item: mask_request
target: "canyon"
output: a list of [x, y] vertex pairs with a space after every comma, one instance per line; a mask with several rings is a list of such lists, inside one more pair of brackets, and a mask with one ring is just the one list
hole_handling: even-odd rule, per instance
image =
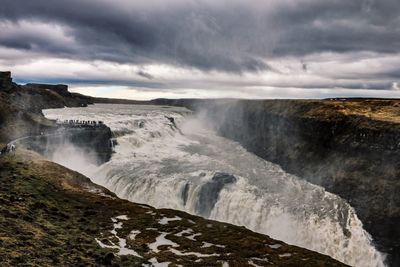
[[[158, 99], [150, 101], [140, 101], [100, 99], [69, 92], [64, 85], [44, 85], [36, 84], [18, 85], [12, 82], [10, 72], [1, 72], [0, 79], [0, 143], [4, 144], [21, 137], [32, 135], [36, 136], [27, 148], [40, 152], [40, 147], [57, 142], [53, 139], [40, 136], [55, 133], [61, 126], [45, 118], [40, 110], [48, 108], [80, 107], [96, 103], [110, 103], [168, 105], [185, 107], [206, 117], [220, 135], [238, 142], [250, 152], [266, 160], [280, 165], [283, 169], [344, 198], [355, 209], [365, 228], [372, 235], [374, 243], [380, 251], [387, 253], [389, 266], [397, 266], [400, 262], [400, 228], [400, 196], [396, 193], [400, 188], [399, 170], [400, 122], [400, 101], [392, 99], [337, 99], [315, 100], [242, 100], [228, 99], [220, 100], [206, 99], [202, 100], [190, 99], [173, 100], [165, 99]], [[110, 142], [111, 132], [106, 126], [92, 131], [71, 133], [69, 140], [80, 146], [87, 143], [87, 148], [95, 147], [100, 157], [100, 162], [106, 162], [111, 156]], [[94, 147], [90, 142], [94, 136], [102, 136]]]

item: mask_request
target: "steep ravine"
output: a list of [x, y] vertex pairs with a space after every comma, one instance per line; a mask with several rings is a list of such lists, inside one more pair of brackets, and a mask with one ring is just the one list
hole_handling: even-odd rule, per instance
[[[106, 189], [93, 183], [86, 177], [43, 158], [37, 154], [23, 149], [17, 143], [17, 151], [0, 155], [0, 266], [166, 266], [241, 266], [296, 266], [300, 263], [309, 266], [346, 266], [327, 256], [275, 240], [242, 227], [208, 220], [182, 212], [166, 209], [155, 209], [149, 206], [132, 203], [118, 198]], [[92, 140], [99, 132], [102, 136], [101, 143], [108, 158], [109, 127], [73, 129], [64, 126], [58, 127], [55, 123], [44, 118], [41, 108], [58, 108], [66, 106], [82, 106], [90, 103], [87, 97], [69, 93], [64, 86], [38, 85], [19, 86], [11, 81], [10, 73], [0, 73], [0, 144], [4, 145], [8, 142], [26, 136], [36, 136], [25, 140], [29, 148], [43, 153], [43, 147], [58, 145], [56, 136], [59, 130], [67, 131], [68, 139], [76, 145], [96, 146], [97, 142]]]
[[[400, 197], [398, 193], [400, 189], [400, 100], [376, 100], [364, 101], [356, 100], [338, 100], [304, 101], [300, 100], [240, 101], [229, 100], [221, 101], [206, 101], [186, 100], [172, 101], [171, 104], [185, 106], [198, 111], [206, 116], [222, 136], [232, 139], [242, 144], [246, 149], [267, 160], [281, 165], [284, 170], [319, 185], [347, 200], [356, 210], [366, 229], [372, 236], [377, 247], [381, 250], [389, 254], [388, 261], [391, 266], [400, 266]], [[158, 100], [165, 104], [166, 100]]]

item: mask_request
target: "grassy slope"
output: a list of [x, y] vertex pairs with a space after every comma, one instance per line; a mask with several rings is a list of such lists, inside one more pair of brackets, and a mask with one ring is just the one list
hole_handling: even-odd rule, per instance
[[[223, 262], [229, 262], [230, 266], [248, 266], [250, 260], [259, 265], [266, 266], [273, 263], [280, 266], [342, 266], [342, 264], [326, 256], [271, 239], [267, 236], [252, 232], [242, 227], [207, 220], [178, 211], [163, 209], [157, 210], [153, 208], [119, 199], [107, 190], [90, 182], [88, 178], [54, 163], [48, 162], [36, 154], [18, 150], [15, 155], [0, 156], [0, 266], [90, 266], [96, 265], [139, 266], [154, 257], [160, 262], [172, 262], [171, 266], [178, 264], [185, 266], [221, 266]], [[117, 243], [116, 236], [109, 232], [114, 228], [110, 218], [126, 214], [130, 220], [119, 220], [123, 227], [117, 230], [117, 237], [127, 238], [133, 229], [141, 232], [133, 239], [126, 238], [129, 247], [141, 255], [141, 258], [132, 256], [117, 256], [118, 250], [101, 248], [95, 238], [106, 244]], [[216, 256], [199, 258], [193, 255], [179, 256], [171, 252], [169, 246], [160, 246], [157, 254], [148, 247], [163, 232], [168, 233], [166, 238], [178, 244], [177, 250], [183, 253], [196, 252], [203, 254], [219, 254]], [[189, 228], [195, 233], [202, 233], [193, 240], [175, 234]], [[171, 218], [178, 215], [182, 220], [172, 221], [167, 224], [160, 224], [159, 220], [165, 217]], [[224, 246], [202, 248], [203, 241]], [[267, 245], [280, 244], [280, 248], [272, 248]], [[253, 258], [268, 259], [268, 261], [257, 260]]]

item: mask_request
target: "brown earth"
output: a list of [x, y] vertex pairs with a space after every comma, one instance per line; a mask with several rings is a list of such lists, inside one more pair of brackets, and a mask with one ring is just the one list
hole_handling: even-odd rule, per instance
[[[346, 266], [328, 257], [302, 248], [289, 245], [238, 226], [208, 220], [182, 212], [168, 209], [159, 209], [118, 199], [114, 194], [103, 188], [92, 183], [88, 178], [54, 163], [47, 161], [36, 153], [19, 150], [15, 153], [0, 157], [0, 258], [1, 266], [140, 266], [156, 262], [170, 262], [170, 266], [220, 266], [224, 263], [234, 266], [249, 266], [253, 263], [262, 266]], [[119, 244], [120, 240], [126, 240], [126, 248], [138, 254], [132, 255], [119, 255], [121, 251]], [[171, 245], [156, 246], [154, 242], [164, 234]], [[113, 247], [103, 249], [100, 245]]]

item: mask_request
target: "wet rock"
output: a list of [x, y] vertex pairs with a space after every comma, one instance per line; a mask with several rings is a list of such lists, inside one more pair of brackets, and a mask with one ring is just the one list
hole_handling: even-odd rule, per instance
[[224, 186], [236, 182], [236, 178], [233, 175], [225, 173], [215, 173], [211, 180], [202, 186], [201, 190], [200, 188], [198, 203], [197, 201], [195, 208], [198, 213], [204, 216], [208, 217], [210, 214], [214, 206], [218, 199], [220, 191], [222, 190]]

